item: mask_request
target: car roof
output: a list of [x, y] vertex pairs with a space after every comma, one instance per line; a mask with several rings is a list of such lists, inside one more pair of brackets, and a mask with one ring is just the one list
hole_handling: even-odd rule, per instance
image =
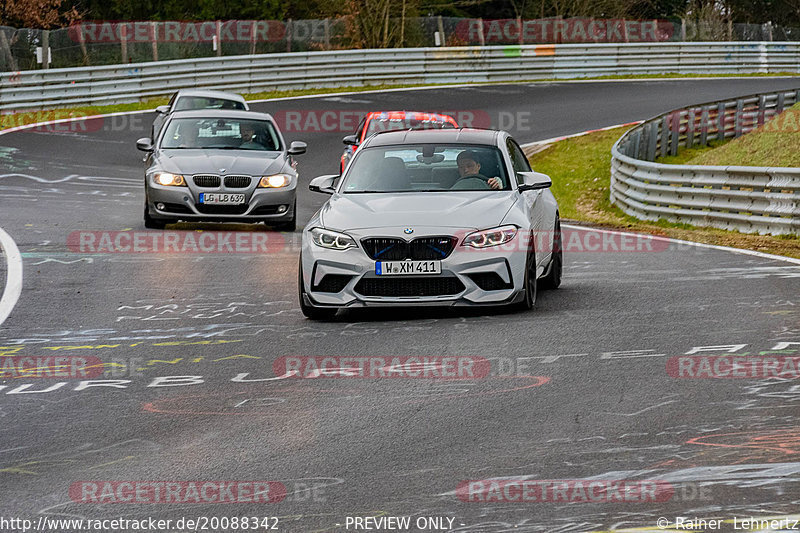
[[383, 146], [405, 144], [443, 143], [450, 144], [471, 144], [496, 146], [498, 138], [504, 132], [497, 130], [493, 130], [466, 128], [448, 129], [400, 130], [377, 133], [367, 139], [362, 147]]
[[177, 91], [178, 97], [191, 96], [225, 99], [245, 103], [245, 99], [239, 94], [220, 91], [209, 90], [189, 89], [182, 89]]
[[451, 120], [456, 121], [449, 115], [440, 113], [417, 111], [405, 111], [375, 111], [368, 113], [367, 117], [371, 119], [379, 118], [396, 119], [409, 118], [422, 120], [426, 119], [444, 122]]
[[244, 110], [200, 109], [194, 110], [177, 111], [171, 114], [171, 118], [223, 118], [240, 119], [263, 120], [268, 120], [274, 123], [274, 119], [270, 114]]

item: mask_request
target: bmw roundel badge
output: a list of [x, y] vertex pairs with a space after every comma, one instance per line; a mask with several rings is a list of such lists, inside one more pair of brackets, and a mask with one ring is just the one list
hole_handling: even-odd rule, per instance
[[406, 228], [403, 230], [405, 234], [412, 234], [414, 232], [413, 228]]

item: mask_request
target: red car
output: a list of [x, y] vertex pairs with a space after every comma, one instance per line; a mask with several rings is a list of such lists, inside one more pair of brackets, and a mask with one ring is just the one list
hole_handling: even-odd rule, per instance
[[434, 113], [406, 111], [383, 111], [368, 113], [360, 122], [354, 134], [343, 137], [343, 143], [347, 146], [341, 158], [340, 169], [340, 174], [344, 172], [347, 165], [360, 144], [368, 137], [378, 132], [408, 129], [435, 129], [458, 128], [459, 126], [453, 118], [447, 115]]

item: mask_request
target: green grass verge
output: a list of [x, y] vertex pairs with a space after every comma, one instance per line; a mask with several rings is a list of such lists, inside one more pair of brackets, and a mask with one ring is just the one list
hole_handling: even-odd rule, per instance
[[656, 162], [664, 164], [679, 164], [729, 166], [800, 167], [800, 151], [796, 150], [800, 142], [800, 103], [795, 105], [769, 121], [765, 125], [738, 138], [725, 141], [712, 141], [707, 147], [681, 148], [676, 156], [658, 158]]
[[679, 148], [677, 155], [656, 158], [656, 162], [662, 164], [671, 164], [675, 165], [694, 164], [692, 161], [706, 153], [716, 148], [723, 146], [729, 142], [729, 140], [723, 141], [718, 141], [710, 141], [707, 146], [697, 146], [690, 148]]
[[665, 221], [643, 222], [627, 215], [611, 204], [609, 199], [611, 147], [628, 128], [623, 127], [606, 131], [602, 131], [560, 141], [529, 157], [534, 170], [551, 175], [553, 182], [552, 190], [558, 201], [562, 218], [588, 223], [600, 226], [654, 234], [685, 240], [754, 250], [800, 258], [800, 237], [793, 235], [776, 237], [745, 234], [738, 232], [696, 227], [686, 224], [676, 224]]
[[800, 144], [800, 104], [796, 104], [760, 127], [715, 149], [701, 151], [689, 160], [689, 164], [704, 165], [722, 165], [800, 167], [800, 152], [797, 148]]

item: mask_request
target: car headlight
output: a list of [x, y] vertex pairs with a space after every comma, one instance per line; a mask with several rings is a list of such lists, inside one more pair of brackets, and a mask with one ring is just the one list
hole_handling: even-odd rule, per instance
[[276, 175], [265, 176], [260, 179], [258, 187], [263, 188], [280, 188], [285, 187], [289, 185], [291, 181], [291, 176], [287, 174], [274, 174]]
[[153, 175], [153, 179], [154, 183], [159, 185], [166, 186], [185, 186], [186, 184], [183, 176], [165, 172], [158, 172]]
[[310, 230], [313, 242], [320, 247], [336, 250], [347, 250], [345, 249], [356, 247], [355, 240], [346, 234], [323, 229], [321, 228], [314, 228]]
[[464, 240], [463, 245], [475, 248], [485, 248], [504, 244], [509, 242], [514, 239], [518, 230], [516, 226], [510, 225], [479, 231], [469, 234]]

